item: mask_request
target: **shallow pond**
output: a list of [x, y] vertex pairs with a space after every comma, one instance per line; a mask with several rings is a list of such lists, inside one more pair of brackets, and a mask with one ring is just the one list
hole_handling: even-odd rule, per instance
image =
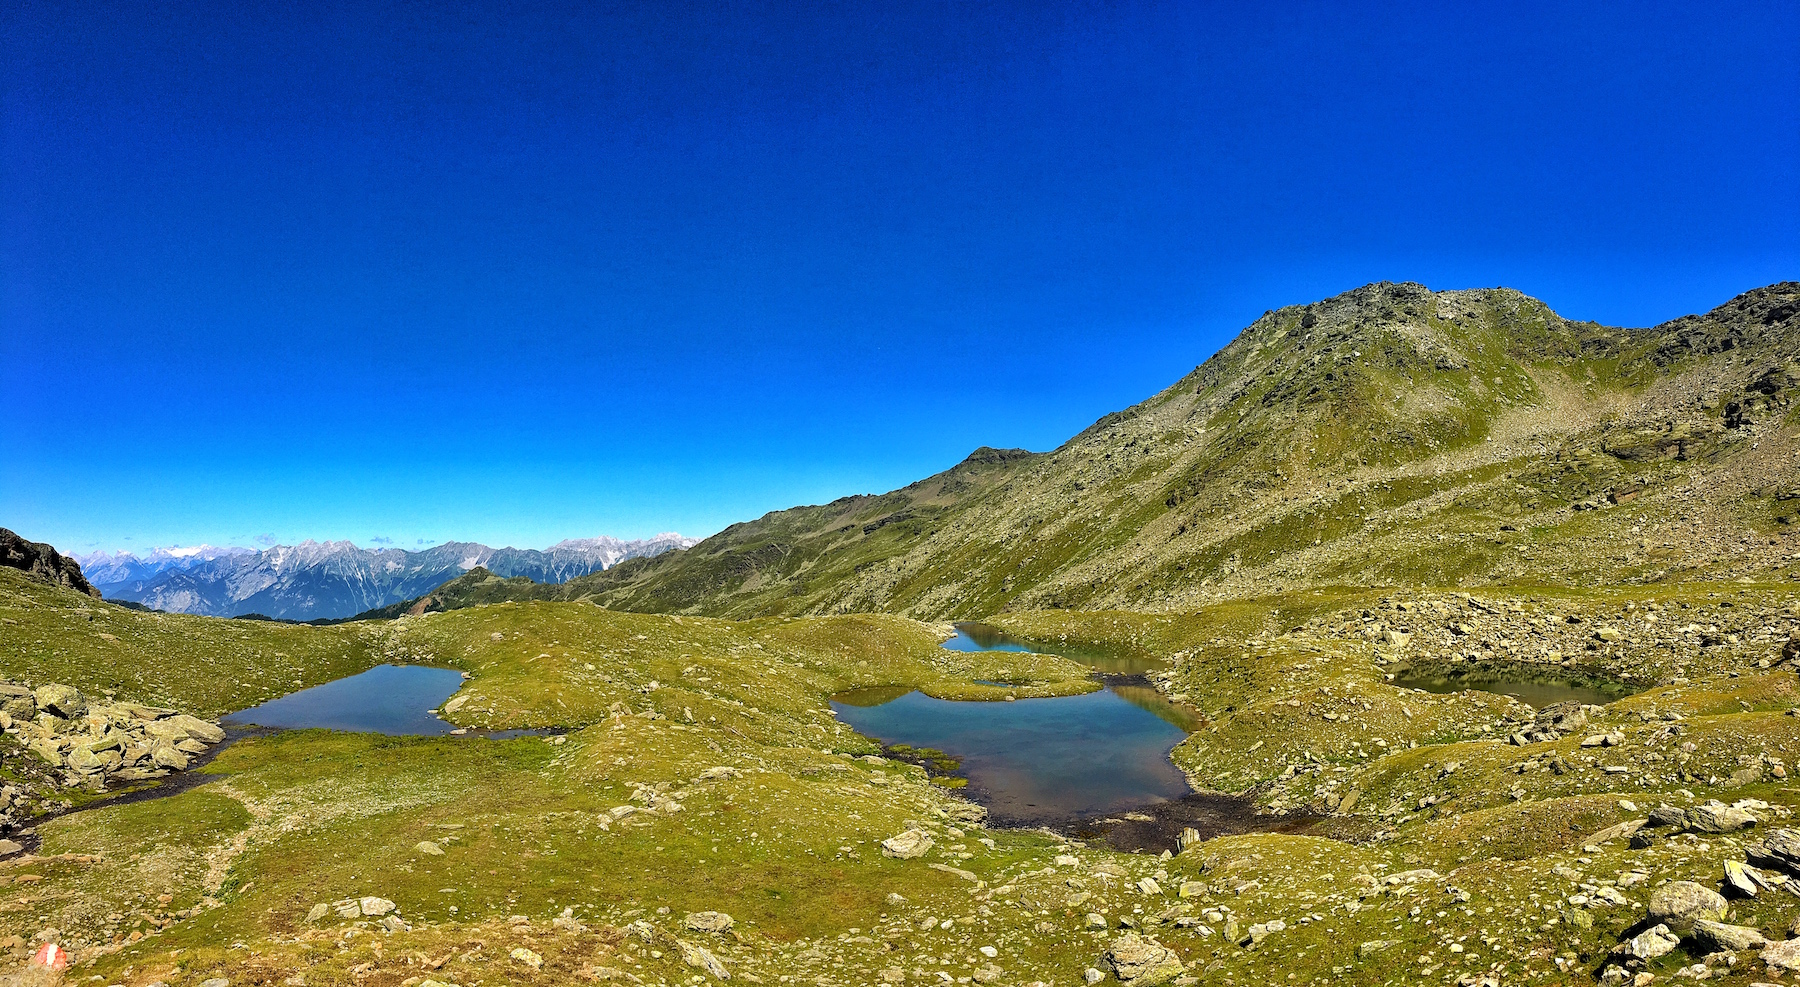
[[[367, 671], [293, 693], [223, 717], [224, 725], [297, 729], [316, 728], [395, 735], [445, 735], [459, 729], [432, 712], [464, 684], [460, 671], [413, 665], [380, 665]], [[524, 731], [509, 731], [483, 734], [487, 736], [511, 736]]]
[[1038, 825], [1124, 811], [1189, 793], [1186, 780], [1167, 755], [1187, 733], [1108, 689], [1079, 696], [998, 702], [941, 701], [911, 690], [876, 705], [834, 701], [840, 719], [862, 733], [888, 743], [940, 750], [960, 760], [971, 787], [989, 807], [995, 822], [1005, 825]]
[[1604, 706], [1636, 691], [1627, 687], [1591, 681], [1571, 681], [1548, 676], [1469, 673], [1432, 669], [1408, 669], [1396, 674], [1391, 684], [1404, 688], [1419, 689], [1438, 694], [1475, 690], [1510, 696], [1538, 708], [1561, 702], [1573, 701]]
[[945, 647], [965, 651], [991, 650], [1054, 653], [1092, 666], [1109, 682], [1106, 689], [1084, 695], [999, 702], [966, 702], [935, 699], [904, 687], [878, 687], [841, 694], [832, 700], [842, 722], [887, 744], [939, 750], [959, 760], [971, 794], [988, 806], [995, 822], [1004, 825], [1039, 825], [1069, 822], [1123, 812], [1187, 796], [1191, 791], [1182, 773], [1169, 761], [1169, 752], [1196, 726], [1192, 712], [1171, 703], [1137, 677], [1161, 662], [1016, 638], [986, 624], [962, 623]]
[[947, 649], [961, 651], [1007, 651], [1054, 654], [1085, 665], [1104, 675], [1113, 676], [1139, 675], [1164, 666], [1165, 662], [1155, 657], [1056, 641], [1015, 637], [996, 627], [978, 622], [961, 622], [954, 625], [958, 633], [942, 645]]

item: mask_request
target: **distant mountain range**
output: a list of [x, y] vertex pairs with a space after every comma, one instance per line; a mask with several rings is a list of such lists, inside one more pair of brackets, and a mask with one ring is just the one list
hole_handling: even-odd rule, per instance
[[561, 541], [545, 550], [488, 547], [477, 543], [449, 542], [417, 553], [401, 549], [364, 549], [346, 541], [277, 546], [262, 551], [236, 547], [159, 548], [145, 557], [123, 552], [75, 556], [89, 580], [107, 599], [135, 603], [158, 610], [216, 616], [260, 615], [293, 620], [342, 618], [419, 596], [477, 566], [504, 577], [524, 576], [538, 583], [559, 583], [606, 569], [625, 560], [686, 548], [698, 540], [667, 532], [647, 539], [627, 541], [609, 537]]

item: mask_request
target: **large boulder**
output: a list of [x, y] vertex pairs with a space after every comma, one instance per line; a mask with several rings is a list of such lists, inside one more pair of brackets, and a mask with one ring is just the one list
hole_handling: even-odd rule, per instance
[[1675, 881], [1658, 888], [1651, 895], [1648, 906], [1648, 916], [1651, 921], [1661, 923], [1678, 933], [1687, 934], [1693, 930], [1696, 921], [1724, 922], [1727, 906], [1726, 900], [1715, 891], [1693, 882]]
[[1757, 817], [1747, 810], [1726, 805], [1716, 801], [1710, 801], [1706, 804], [1688, 809], [1684, 814], [1684, 828], [1691, 832], [1710, 833], [1726, 833], [1753, 826], [1758, 822]]
[[1717, 950], [1737, 952], [1750, 950], [1765, 945], [1768, 940], [1758, 929], [1712, 921], [1705, 919], [1697, 919], [1694, 924], [1694, 935]]
[[1183, 973], [1184, 966], [1178, 955], [1171, 950], [1153, 941], [1128, 932], [1114, 940], [1105, 953], [1105, 959], [1112, 967], [1119, 980], [1130, 987], [1145, 987], [1166, 982]]
[[177, 714], [169, 719], [190, 737], [209, 744], [222, 743], [226, 732], [215, 724], [186, 714]]
[[85, 714], [88, 708], [87, 700], [79, 690], [66, 685], [52, 683], [37, 689], [34, 695], [37, 706], [42, 710], [62, 719], [75, 719]]

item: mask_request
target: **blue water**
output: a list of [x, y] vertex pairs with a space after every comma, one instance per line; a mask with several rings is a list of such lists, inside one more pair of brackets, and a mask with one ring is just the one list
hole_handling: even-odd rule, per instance
[[1008, 825], [1039, 825], [1117, 813], [1190, 794], [1185, 777], [1169, 760], [1169, 752], [1197, 726], [1191, 712], [1168, 701], [1135, 676], [1163, 664], [1154, 657], [1017, 638], [981, 623], [958, 623], [956, 635], [943, 645], [950, 650], [1055, 653], [1110, 675], [1107, 689], [1079, 696], [994, 702], [942, 701], [902, 687], [875, 687], [833, 697], [841, 721], [885, 743], [937, 749], [959, 760], [971, 794], [988, 806], [995, 822]]
[[935, 699], [914, 691], [876, 706], [833, 701], [840, 719], [860, 732], [888, 743], [934, 748], [960, 759], [971, 790], [989, 809], [994, 822], [1005, 825], [1038, 825], [1118, 812], [1185, 795], [1190, 791], [1183, 774], [1169, 761], [1168, 754], [1187, 732], [1108, 689], [1079, 696], [996, 702], [960, 702]]
[[290, 729], [316, 728], [395, 735], [447, 735], [457, 727], [431, 712], [462, 687], [462, 675], [458, 671], [412, 665], [381, 665], [362, 673], [302, 690], [223, 717], [223, 723]]
[[996, 628], [973, 622], [955, 624], [956, 634], [941, 646], [949, 650], [969, 652], [988, 651], [1035, 652], [1039, 650], [1024, 642], [1011, 637]]

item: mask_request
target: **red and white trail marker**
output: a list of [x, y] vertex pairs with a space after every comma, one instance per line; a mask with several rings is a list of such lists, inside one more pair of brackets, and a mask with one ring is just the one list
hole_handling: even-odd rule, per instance
[[59, 971], [67, 968], [69, 964], [69, 955], [65, 950], [55, 943], [45, 943], [36, 952], [30, 961], [31, 965]]

